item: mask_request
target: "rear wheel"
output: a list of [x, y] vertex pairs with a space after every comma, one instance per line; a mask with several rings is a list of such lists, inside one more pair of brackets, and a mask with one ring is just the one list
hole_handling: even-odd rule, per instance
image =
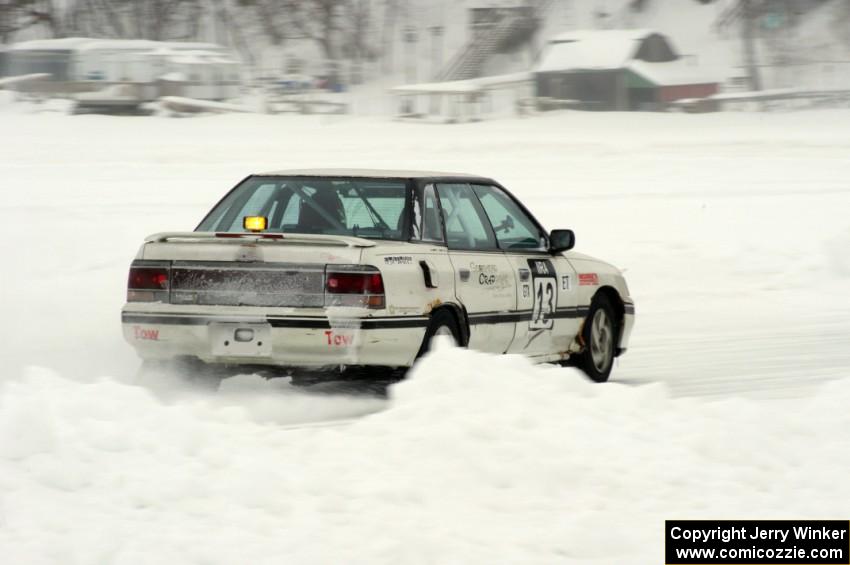
[[608, 380], [613, 365], [616, 337], [614, 312], [609, 299], [601, 294], [594, 297], [581, 334], [586, 348], [579, 356], [578, 365], [588, 376], [592, 380], [596, 382], [604, 382]]
[[456, 318], [448, 309], [439, 309], [432, 313], [422, 344], [417, 356], [419, 358], [430, 350], [434, 339], [439, 337], [448, 338], [456, 345], [461, 343], [459, 330]]

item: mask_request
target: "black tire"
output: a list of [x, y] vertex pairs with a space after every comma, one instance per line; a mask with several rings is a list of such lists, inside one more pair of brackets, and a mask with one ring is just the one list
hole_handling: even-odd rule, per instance
[[438, 335], [446, 335], [450, 333], [456, 344], [461, 344], [460, 332], [457, 321], [453, 313], [447, 309], [438, 309], [432, 313], [421, 347], [417, 355], [417, 359], [422, 356], [430, 350], [432, 339]]
[[603, 294], [597, 294], [592, 300], [589, 312], [582, 330], [582, 336], [585, 347], [584, 351], [579, 355], [577, 365], [592, 381], [600, 383], [608, 381], [614, 362], [617, 333], [616, 319], [613, 308], [608, 297]]

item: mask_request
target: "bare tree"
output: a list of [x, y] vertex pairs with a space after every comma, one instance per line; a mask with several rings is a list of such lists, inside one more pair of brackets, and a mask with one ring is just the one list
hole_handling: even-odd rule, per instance
[[17, 32], [34, 27], [42, 27], [48, 37], [62, 37], [66, 30], [66, 14], [61, 3], [55, 0], [0, 0], [0, 42], [7, 43]]
[[161, 40], [198, 38], [200, 31], [200, 23], [205, 1], [201, 0], [76, 0], [71, 12], [75, 25], [75, 31], [85, 35], [100, 37], [129, 38]]
[[130, 20], [122, 12], [126, 7], [123, 3], [112, 0], [82, 0], [75, 6], [79, 15], [77, 19], [81, 34], [101, 37], [111, 37], [122, 38], [134, 35], [130, 25]]
[[282, 3], [293, 26], [300, 34], [317, 42], [326, 58], [332, 60], [337, 58], [339, 45], [338, 39], [339, 21], [346, 0], [286, 0]]
[[288, 5], [291, 3], [287, 0], [235, 0], [235, 9], [240, 11], [244, 17], [246, 7], [254, 12], [257, 22], [268, 40], [274, 45], [282, 45], [287, 37], [292, 24], [288, 16]]
[[385, 73], [391, 72], [394, 66], [394, 48], [396, 33], [396, 25], [399, 9], [399, 0], [384, 0], [383, 7], [383, 16], [381, 46], [382, 66]]
[[846, 46], [850, 47], [850, 3], [845, 2], [837, 5], [834, 12], [834, 20], [832, 24], [832, 28], [835, 34]]
[[232, 12], [230, 3], [226, 0], [212, 0], [214, 9], [213, 20], [213, 25], [216, 31], [215, 36], [217, 42], [222, 43], [228, 43], [227, 38], [230, 37], [230, 42], [242, 55], [249, 64], [253, 65], [255, 61], [255, 56], [239, 25], [234, 25], [234, 16]]
[[8, 0], [0, 0], [0, 43], [7, 43], [12, 35], [18, 31], [32, 25], [32, 18], [24, 18], [25, 13], [20, 2]]
[[370, 42], [372, 19], [372, 0], [348, 0], [346, 4], [347, 22], [343, 28], [345, 36], [344, 43], [347, 53], [351, 54], [355, 60], [372, 59], [376, 53]]

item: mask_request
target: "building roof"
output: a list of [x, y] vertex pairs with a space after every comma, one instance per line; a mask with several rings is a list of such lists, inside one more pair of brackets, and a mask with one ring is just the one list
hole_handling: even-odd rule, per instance
[[235, 59], [227, 57], [224, 53], [217, 51], [204, 51], [198, 50], [190, 51], [186, 50], [182, 51], [160, 51], [150, 53], [161, 56], [166, 54], [170, 55], [169, 59], [172, 63], [196, 65], [201, 64], [237, 64], [240, 62]]
[[96, 40], [91, 38], [77, 37], [68, 37], [70, 38], [49, 39], [33, 40], [16, 43], [12, 45], [10, 49], [15, 51], [20, 50], [30, 51], [41, 50], [53, 51], [60, 50], [70, 50], [75, 49], [82, 45]]
[[135, 39], [100, 39], [80, 37], [34, 40], [20, 42], [12, 45], [10, 50], [23, 51], [50, 51], [63, 50], [84, 51], [107, 50], [127, 50], [148, 51], [162, 49], [172, 52], [190, 50], [194, 51], [217, 52], [227, 51], [220, 45], [210, 43], [188, 42], [169, 42]]
[[574, 70], [610, 70], [622, 68], [632, 59], [642, 40], [656, 32], [646, 29], [635, 30], [581, 30], [568, 32], [555, 36], [548, 41], [546, 50], [535, 72], [544, 72]]
[[488, 89], [496, 89], [515, 85], [531, 81], [533, 77], [530, 72], [522, 72], [508, 74], [480, 77], [469, 79], [451, 81], [403, 85], [392, 87], [391, 91], [403, 94], [465, 94], [478, 93]]
[[153, 49], [162, 43], [150, 40], [110, 39], [104, 40], [98, 39], [83, 43], [74, 46], [74, 50], [82, 52], [87, 51], [108, 50], [106, 51], [133, 50], [139, 51]]
[[375, 169], [337, 168], [318, 168], [316, 169], [292, 169], [258, 173], [262, 176], [344, 177], [359, 178], [457, 178], [480, 179], [484, 177], [462, 173], [407, 170]]
[[699, 68], [690, 64], [683, 59], [679, 59], [675, 61], [657, 63], [635, 60], [628, 62], [627, 66], [629, 70], [658, 86], [688, 85], [699, 84], [711, 84], [719, 82], [717, 77], [712, 76]]
[[558, 34], [548, 39], [546, 43], [556, 43], [586, 40], [594, 40], [603, 38], [607, 41], [638, 41], [656, 32], [647, 28], [639, 28], [635, 29], [594, 29], [572, 30]]
[[396, 86], [391, 89], [394, 92], [405, 94], [469, 94], [481, 92], [481, 87], [468, 80], [459, 80], [457, 81], [452, 81], [428, 83], [424, 83]]

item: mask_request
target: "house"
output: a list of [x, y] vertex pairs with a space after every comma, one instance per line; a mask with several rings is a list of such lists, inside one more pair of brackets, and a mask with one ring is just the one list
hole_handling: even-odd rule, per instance
[[214, 44], [117, 39], [63, 38], [27, 41], [12, 45], [7, 54], [7, 72], [12, 75], [25, 75], [35, 73], [48, 73], [49, 79], [36, 85], [40, 92], [50, 94], [71, 95], [80, 103], [92, 106], [136, 106], [164, 95], [178, 95], [207, 100], [223, 100], [238, 96], [241, 85], [241, 64], [228, 49]]
[[676, 52], [666, 36], [650, 30], [589, 30], [564, 33], [550, 39], [534, 72], [536, 93], [539, 98], [570, 101], [577, 107], [590, 110], [663, 110], [676, 100], [704, 98], [718, 92], [718, 82]]

